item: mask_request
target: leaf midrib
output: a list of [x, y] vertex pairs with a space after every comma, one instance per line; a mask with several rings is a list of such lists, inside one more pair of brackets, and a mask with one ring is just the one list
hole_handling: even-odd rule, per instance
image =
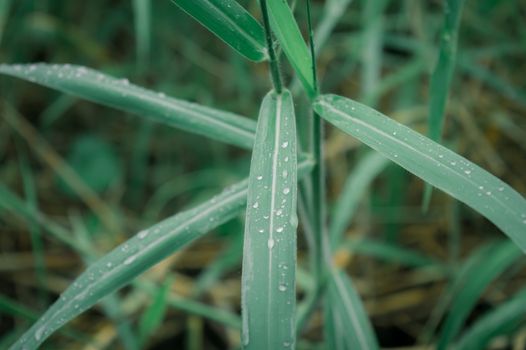
[[[279, 142], [281, 134], [282, 97], [282, 95], [278, 93], [276, 100], [276, 112], [274, 144], [274, 149], [272, 159], [272, 174], [271, 197], [269, 228], [269, 239], [273, 241], [275, 203], [277, 194], [276, 192], [277, 182], [277, 173], [279, 150]], [[271, 304], [273, 292], [272, 283], [273, 260], [272, 262], [273, 249], [269, 249], [268, 281], [268, 292], [269, 298], [267, 298], [267, 317], [270, 317], [271, 313]], [[267, 327], [267, 345], [270, 350], [271, 340], [271, 326]]]

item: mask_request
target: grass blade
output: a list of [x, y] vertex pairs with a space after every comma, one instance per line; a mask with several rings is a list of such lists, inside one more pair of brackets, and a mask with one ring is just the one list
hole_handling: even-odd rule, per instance
[[331, 274], [328, 287], [328, 293], [326, 299], [327, 307], [330, 311], [328, 316], [333, 318], [328, 321], [329, 327], [326, 328], [327, 332], [327, 337], [332, 349], [359, 349], [366, 350], [379, 349], [378, 343], [371, 324], [363, 305], [360, 297], [348, 276], [343, 271], [339, 271], [334, 269]]
[[248, 149], [252, 148], [255, 129], [254, 121], [229, 113], [168, 97], [161, 93], [156, 93], [129, 83], [127, 79], [117, 79], [85, 67], [72, 65], [29, 64], [19, 65], [6, 65], [0, 64], [0, 73], [23, 79], [101, 104], [143, 116], [152, 120], [220, 141]]
[[507, 330], [512, 329], [522, 321], [526, 312], [526, 290], [522, 290], [511, 299], [498, 306], [481, 317], [462, 337], [455, 347], [458, 350], [483, 349], [487, 348], [490, 340], [499, 335], [506, 333]]
[[367, 155], [356, 165], [346, 181], [343, 189], [334, 208], [332, 221], [329, 232], [332, 249], [335, 249], [342, 240], [345, 231], [350, 222], [359, 203], [370, 184], [382, 170], [386, 167], [389, 162], [384, 156], [376, 152], [372, 152]]
[[280, 349], [295, 348], [295, 298], [296, 238], [297, 219], [296, 212], [297, 181], [295, 116], [291, 94], [286, 90], [279, 95], [272, 91], [264, 99], [261, 106], [250, 170], [247, 205], [243, 262], [242, 291], [243, 345], [245, 349]]
[[181, 213], [138, 233], [135, 237], [122, 244], [90, 266], [86, 270], [61, 296], [11, 349], [36, 348], [55, 331], [67, 322], [92, 306], [101, 298], [130, 282], [138, 275], [167, 256], [215, 227], [239, 214], [244, 206], [246, 194], [246, 182], [241, 182], [214, 198], [190, 210]]
[[234, 0], [171, 0], [178, 6], [208, 29], [226, 43], [242, 55], [251, 60], [257, 62], [265, 60], [267, 56], [264, 33], [263, 29], [259, 22], [255, 19], [240, 5]]
[[430, 84], [429, 121], [429, 128], [428, 135], [434, 141], [440, 141], [444, 120], [444, 114], [449, 90], [454, 71], [457, 47], [458, 35], [462, 10], [465, 0], [447, 0], [445, 3], [445, 18], [441, 36], [438, 61], [433, 71]]
[[470, 313], [473, 309], [478, 301], [481, 295], [492, 281], [518, 261], [523, 255], [521, 251], [510, 241], [505, 241], [498, 244], [493, 244], [477, 263], [479, 264], [473, 264], [462, 280], [458, 280], [459, 285], [455, 286], [457, 293], [454, 298], [449, 309], [450, 311], [444, 323], [437, 345], [437, 350], [442, 350], [446, 349], [460, 330]]
[[526, 253], [526, 200], [510, 186], [468, 160], [407, 127], [393, 120], [373, 109], [349, 99], [335, 95], [322, 95], [314, 102], [313, 107], [321, 116], [345, 132], [353, 136], [420, 178], [468, 205], [491, 221], [519, 246]]
[[[248, 181], [244, 180], [232, 186], [221, 194], [192, 209], [182, 212], [163, 221], [141, 232], [106, 255], [90, 266], [75, 281], [32, 327], [13, 345], [11, 349], [35, 348], [54, 332], [67, 322], [92, 306], [103, 297], [132, 281], [135, 277], [180, 248], [203, 235], [215, 227], [241, 213], [245, 206]], [[12, 196], [4, 205], [15, 210], [25, 216], [35, 216], [26, 209], [21, 201]], [[312, 160], [306, 159], [299, 164], [298, 169], [299, 176], [305, 175], [313, 168]], [[59, 239], [65, 241], [71, 241], [70, 237], [61, 232]], [[0, 195], [0, 205], [2, 199], [5, 195]], [[82, 246], [75, 249], [82, 251]], [[72, 245], [77, 244], [73, 240]]]
[[286, 1], [280, 0], [267, 0], [270, 16], [270, 21], [272, 29], [282, 47], [284, 52], [298, 76], [307, 93], [310, 97], [314, 97], [316, 93], [313, 71], [314, 68], [310, 53], [299, 29], [296, 21], [291, 10]]

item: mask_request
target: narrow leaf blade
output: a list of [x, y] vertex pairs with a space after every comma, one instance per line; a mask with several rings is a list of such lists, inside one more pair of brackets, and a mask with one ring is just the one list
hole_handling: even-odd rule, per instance
[[257, 62], [265, 60], [267, 56], [265, 44], [264, 30], [258, 21], [251, 16], [252, 15], [234, 0], [171, 0], [178, 6], [208, 29], [218, 37], [242, 55], [251, 60]]
[[468, 205], [490, 220], [520, 247], [526, 253], [526, 200], [510, 186], [468, 160], [418, 133], [371, 108], [347, 98], [335, 95], [322, 95], [314, 102], [313, 107], [321, 116], [345, 132], [353, 136], [420, 178]]
[[246, 219], [243, 263], [242, 290], [243, 344], [245, 349], [287, 349], [294, 348], [295, 340], [295, 303], [296, 233], [297, 224], [296, 209], [297, 183], [295, 118], [291, 93], [285, 90], [281, 95], [271, 91], [264, 99], [260, 111], [255, 146], [253, 152], [249, 180]]
[[247, 182], [243, 181], [235, 185], [216, 197], [192, 209], [182, 212], [140, 232], [132, 238], [119, 246], [93, 264], [89, 266], [32, 327], [13, 345], [12, 349], [36, 348], [48, 337], [67, 322], [92, 306], [103, 297], [129, 283], [137, 276], [167, 256], [219, 225], [238, 215], [244, 209]]
[[118, 79], [85, 67], [66, 64], [62, 65], [38, 64], [8, 65], [0, 64], [0, 74], [5, 74], [26, 80], [72, 95], [104, 105], [128, 112], [193, 133], [248, 149], [252, 148], [255, 126], [254, 121], [226, 112], [165, 96], [164, 94], [151, 91], [129, 83], [127, 79]]
[[268, 0], [268, 7], [270, 14], [270, 21], [271, 27], [291, 64], [303, 85], [308, 95], [314, 97], [316, 91], [315, 86], [313, 72], [313, 64], [310, 53], [303, 38], [293, 14], [286, 1], [282, 0]]
[[328, 292], [326, 300], [327, 306], [330, 310], [329, 316], [332, 316], [331, 324], [334, 331], [329, 333], [329, 343], [334, 345], [336, 349], [368, 349], [366, 350], [380, 349], [371, 324], [363, 305], [360, 297], [348, 276], [343, 271], [333, 270], [331, 274], [328, 288]]

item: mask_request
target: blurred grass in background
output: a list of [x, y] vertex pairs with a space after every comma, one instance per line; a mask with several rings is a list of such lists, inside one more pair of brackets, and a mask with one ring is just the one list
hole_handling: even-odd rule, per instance
[[[71, 235], [102, 255], [133, 233], [202, 200], [248, 175], [250, 153], [235, 148], [11, 78], [0, 77], [0, 348], [10, 345], [89, 263], [80, 248], [77, 252], [41, 234], [44, 229], [21, 210], [7, 210], [3, 203], [17, 201], [70, 229]], [[502, 238], [497, 228], [466, 207], [436, 190], [428, 212], [421, 211], [423, 183], [394, 164], [364, 164], [366, 147], [330, 127], [326, 143], [329, 201], [333, 205], [345, 187], [351, 170], [364, 168], [371, 186], [355, 203], [356, 213], [350, 226], [345, 228], [346, 242], [335, 253], [336, 264], [350, 273], [365, 303], [382, 347], [408, 347], [433, 343], [449, 329], [466, 327], [512, 299], [526, 281], [523, 256], [510, 257], [512, 245], [493, 241]], [[269, 84], [266, 70], [243, 59], [169, 1], [138, 0], [132, 1], [0, 0], [0, 63], [41, 62], [82, 64], [172, 96], [255, 118]], [[241, 218], [219, 227], [215, 233], [159, 264], [137, 282], [81, 316], [45, 343], [44, 348], [147, 348], [225, 349], [239, 347], [239, 306], [243, 224]], [[316, 34], [319, 46], [327, 39], [318, 57], [321, 90], [347, 95], [370, 105], [425, 134], [428, 109], [430, 75], [435, 65], [443, 18], [442, 1], [313, 1], [314, 28], [322, 18], [334, 18], [334, 29], [329, 35], [331, 21]], [[457, 59], [447, 106], [443, 143], [503, 179], [522, 194], [526, 193], [526, 32], [526, 2], [482, 0], [466, 2], [460, 26]], [[493, 340], [494, 348], [524, 349], [526, 330], [523, 316], [516, 315], [499, 334], [515, 334]], [[298, 348], [323, 348], [321, 314], [312, 319]], [[306, 244], [300, 233], [298, 285], [311, 283], [303, 257]], [[305, 31], [305, 7], [297, 0], [296, 16]], [[256, 1], [239, 1], [256, 16], [259, 12]], [[301, 102], [297, 104], [298, 120], [305, 117]], [[292, 69], [283, 65], [289, 83]], [[477, 304], [462, 310], [469, 301]]]

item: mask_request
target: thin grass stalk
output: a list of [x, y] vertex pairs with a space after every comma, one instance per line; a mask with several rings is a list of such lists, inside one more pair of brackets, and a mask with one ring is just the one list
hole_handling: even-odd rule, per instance
[[271, 77], [274, 88], [277, 94], [281, 94], [282, 90], [282, 82], [280, 73], [279, 68], [279, 63], [273, 45], [272, 35], [271, 32], [268, 11], [267, 4], [267, 0], [261, 0], [260, 5], [263, 18], [265, 35], [268, 53], [269, 55], [269, 62], [271, 73]]

